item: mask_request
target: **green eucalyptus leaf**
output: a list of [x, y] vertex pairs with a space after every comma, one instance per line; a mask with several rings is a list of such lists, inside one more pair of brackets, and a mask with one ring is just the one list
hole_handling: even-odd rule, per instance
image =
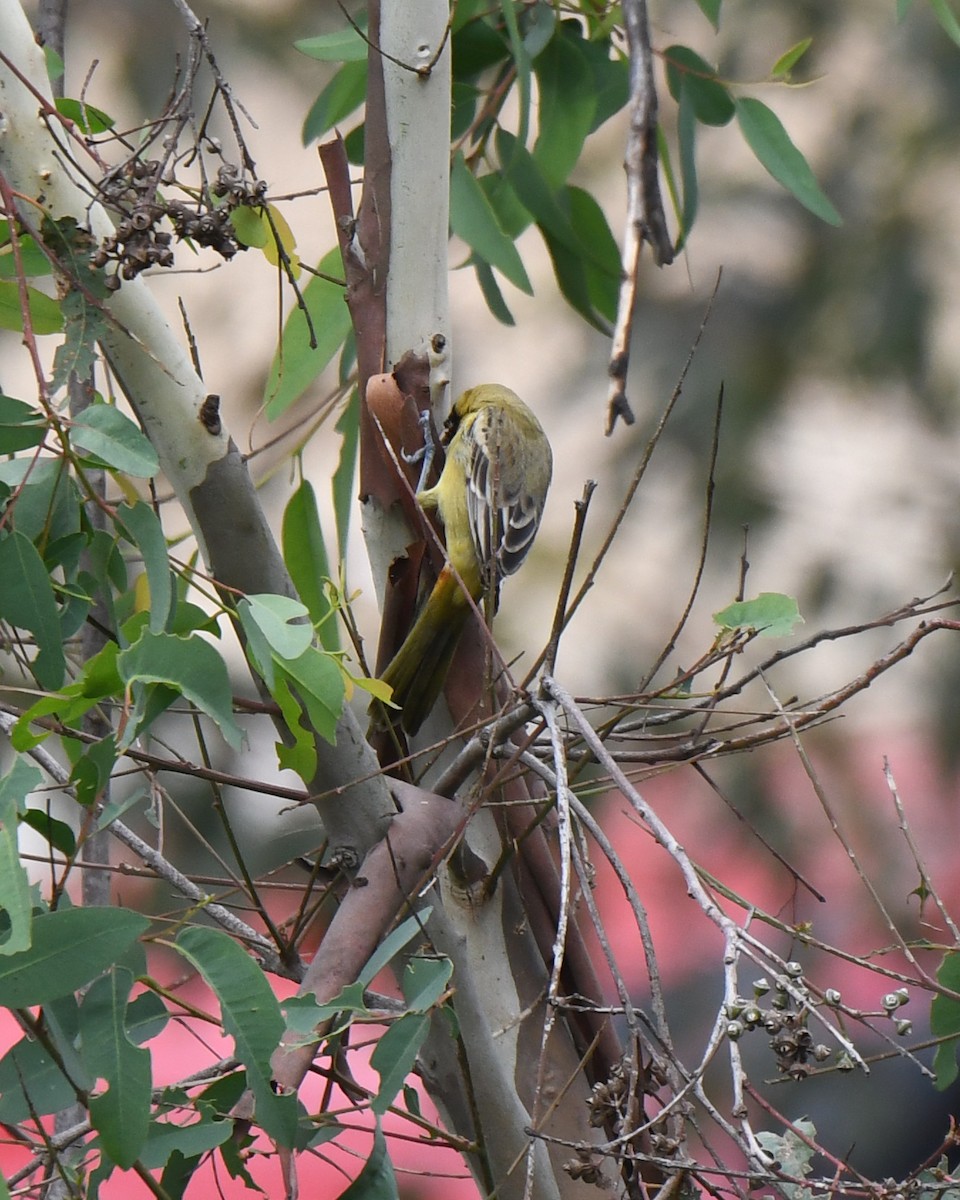
[[796, 601], [793, 597], [777, 593], [761, 593], [751, 600], [736, 602], [713, 614], [714, 621], [724, 630], [752, 630], [761, 636], [772, 637], [789, 636], [803, 620]]
[[153, 477], [159, 470], [159, 462], [156, 451], [137, 425], [127, 416], [111, 405], [94, 403], [74, 418], [71, 427], [71, 442], [82, 449], [88, 451], [108, 467], [127, 474], [145, 478]]
[[128, 909], [108, 907], [64, 909], [34, 917], [31, 946], [28, 950], [0, 959], [0, 1004], [11, 1009], [44, 1004], [77, 991], [118, 960], [149, 927], [148, 919]]
[[504, 231], [484, 190], [466, 165], [461, 152], [453, 160], [450, 179], [451, 201], [450, 217], [452, 230], [472, 249], [476, 256], [501, 272], [514, 286], [528, 294], [532, 294], [532, 287], [514, 242]]
[[302, 138], [304, 145], [308, 145], [342, 122], [361, 106], [365, 98], [367, 85], [367, 63], [365, 55], [362, 61], [347, 61], [320, 94], [308, 113], [303, 125]]
[[343, 278], [343, 268], [339, 249], [333, 249], [323, 258], [317, 270], [323, 274], [312, 277], [303, 292], [304, 302], [310, 317], [315, 344], [311, 346], [311, 328], [299, 307], [293, 309], [285, 324], [278, 349], [271, 366], [264, 393], [264, 402], [267, 416], [272, 420], [280, 416], [296, 402], [313, 383], [343, 344], [351, 327], [350, 316], [345, 299], [345, 286], [332, 280]]
[[32, 541], [16, 530], [0, 538], [0, 578], [3, 582], [0, 592], [0, 618], [15, 627], [29, 630], [34, 636], [38, 651], [33, 661], [33, 670], [42, 686], [53, 691], [62, 683], [66, 667], [58, 609], [50, 577], [44, 564]]
[[[233, 716], [231, 687], [225, 661], [216, 648], [200, 636], [180, 637], [164, 633], [159, 634], [143, 631], [138, 639], [128, 648], [117, 655], [116, 664], [123, 682], [128, 685], [135, 682], [162, 685], [174, 694], [163, 698], [163, 708], [167, 708], [178, 693], [214, 720], [228, 744], [238, 751], [242, 741], [242, 733]], [[129, 728], [128, 737], [135, 736], [137, 731]]]
[[[63, 327], [64, 322], [60, 302], [33, 288], [27, 287], [26, 294], [30, 325], [35, 335], [58, 333]], [[21, 297], [19, 285], [16, 281], [0, 279], [0, 328], [20, 332], [24, 330], [24, 322]]]
[[672, 45], [664, 53], [668, 86], [671, 94], [679, 103], [683, 90], [687, 93], [697, 120], [704, 124], [722, 127], [731, 121], [736, 111], [734, 102], [725, 84], [720, 81], [715, 68], [694, 51], [683, 45]]
[[791, 140], [776, 114], [759, 100], [743, 97], [736, 101], [737, 117], [742, 133], [762, 166], [804, 206], [827, 223], [836, 226], [842, 224], [842, 218], [820, 187], [807, 161]]

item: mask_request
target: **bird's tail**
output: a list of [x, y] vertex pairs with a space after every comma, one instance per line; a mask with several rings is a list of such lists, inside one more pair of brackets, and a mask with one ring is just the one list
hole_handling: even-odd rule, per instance
[[371, 717], [386, 726], [400, 724], [407, 734], [416, 734], [431, 711], [442, 690], [461, 634], [471, 609], [459, 582], [449, 568], [444, 568], [418, 617], [397, 653], [380, 676], [393, 690], [392, 699], [400, 712], [377, 701], [371, 705]]

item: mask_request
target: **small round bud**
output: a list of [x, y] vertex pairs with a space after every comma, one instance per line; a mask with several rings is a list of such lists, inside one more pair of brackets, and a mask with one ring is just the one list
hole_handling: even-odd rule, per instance
[[831, 1057], [831, 1048], [823, 1043], [815, 1045], [813, 1052], [814, 1057], [817, 1062], [823, 1062]]
[[895, 1024], [897, 1035], [902, 1037], [911, 1035], [913, 1028], [912, 1022], [908, 1019], [898, 1019]]
[[748, 1028], [752, 1028], [758, 1025], [762, 1020], [762, 1012], [755, 1006], [750, 1006], [743, 1011], [742, 1015], [742, 1019]]
[[742, 1023], [738, 1020], [728, 1021], [726, 1028], [727, 1037], [731, 1040], [736, 1041], [742, 1036], [745, 1031]]
[[906, 987], [902, 987], [897, 989], [894, 994], [900, 998], [900, 1002], [903, 1006], [908, 1003], [910, 998], [910, 993]]
[[770, 984], [766, 977], [762, 977], [754, 981], [753, 988], [754, 996], [758, 998], [766, 994], [770, 991]]
[[788, 977], [794, 978], [798, 978], [802, 976], [802, 968], [801, 964], [795, 961], [789, 961], [784, 966], [784, 970]]
[[888, 993], [883, 996], [881, 1002], [882, 1007], [888, 1014], [900, 1007], [901, 1003], [900, 997], [895, 993]]
[[824, 991], [824, 1002], [829, 1005], [835, 1007], [841, 1003], [841, 994], [837, 989], [831, 988]]

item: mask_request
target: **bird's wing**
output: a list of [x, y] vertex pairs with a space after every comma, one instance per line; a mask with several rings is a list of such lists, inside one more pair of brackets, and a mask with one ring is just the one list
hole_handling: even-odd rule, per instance
[[502, 577], [517, 570], [532, 544], [542, 515], [543, 501], [532, 496], [526, 482], [522, 459], [523, 433], [516, 425], [509, 411], [497, 405], [480, 409], [466, 432], [467, 454], [467, 509], [475, 545], [487, 585], [495, 589]]

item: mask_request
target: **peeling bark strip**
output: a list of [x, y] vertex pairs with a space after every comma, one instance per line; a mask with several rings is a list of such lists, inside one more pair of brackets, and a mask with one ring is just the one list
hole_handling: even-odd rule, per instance
[[658, 109], [646, 0], [624, 0], [623, 8], [630, 58], [630, 123], [624, 163], [627, 179], [627, 215], [622, 256], [622, 279], [608, 371], [611, 381], [607, 408], [606, 435], [611, 435], [619, 417], [628, 425], [636, 421], [625, 392], [637, 295], [640, 254], [643, 241], [650, 243], [657, 266], [669, 265], [675, 257], [660, 193], [657, 139]]

